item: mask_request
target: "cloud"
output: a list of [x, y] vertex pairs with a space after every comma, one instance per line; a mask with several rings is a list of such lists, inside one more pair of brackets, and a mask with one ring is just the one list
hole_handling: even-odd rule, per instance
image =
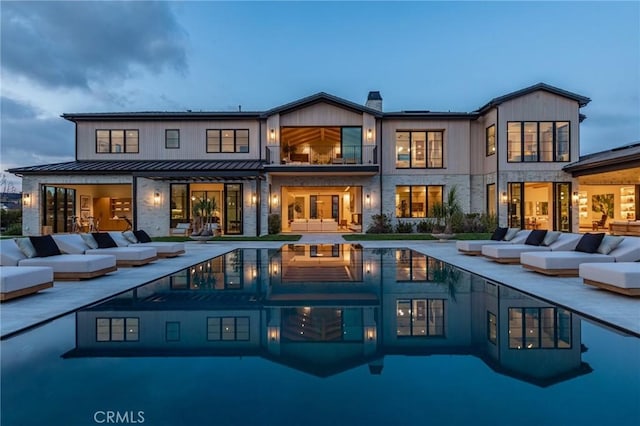
[[2, 68], [12, 74], [25, 77], [48, 88], [78, 88], [87, 89], [106, 80], [110, 81], [129, 78], [140, 70], [159, 73], [168, 68], [186, 73], [186, 32], [181, 28], [166, 2], [3, 2], [1, 21]]

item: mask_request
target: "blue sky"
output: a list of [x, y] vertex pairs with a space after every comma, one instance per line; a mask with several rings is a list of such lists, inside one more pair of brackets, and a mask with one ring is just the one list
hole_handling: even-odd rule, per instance
[[473, 111], [495, 97], [541, 82], [592, 98], [592, 102], [581, 111], [588, 117], [581, 125], [582, 155], [640, 141], [640, 2], [350, 2], [2, 2], [1, 51], [1, 169], [74, 160], [74, 125], [58, 117], [64, 112], [232, 110], [265, 110], [322, 91], [363, 104], [370, 89], [381, 91], [385, 111], [424, 109], [435, 111]]

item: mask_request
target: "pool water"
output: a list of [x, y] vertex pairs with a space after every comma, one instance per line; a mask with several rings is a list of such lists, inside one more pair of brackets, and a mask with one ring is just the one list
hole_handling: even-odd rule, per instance
[[563, 308], [543, 302], [408, 249], [363, 249], [357, 245], [295, 245], [286, 245], [279, 251], [244, 249], [230, 252], [3, 341], [1, 356], [1, 425], [81, 425], [106, 424], [191, 425], [378, 425], [414, 424], [483, 425], [599, 424], [634, 425], [640, 424], [640, 339], [605, 328]]

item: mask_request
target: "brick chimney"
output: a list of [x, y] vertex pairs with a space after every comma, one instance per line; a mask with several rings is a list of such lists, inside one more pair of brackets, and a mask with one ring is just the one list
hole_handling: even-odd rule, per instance
[[365, 104], [366, 107], [377, 110], [381, 112], [382, 112], [382, 98], [379, 91], [370, 91], [368, 95], [367, 100]]

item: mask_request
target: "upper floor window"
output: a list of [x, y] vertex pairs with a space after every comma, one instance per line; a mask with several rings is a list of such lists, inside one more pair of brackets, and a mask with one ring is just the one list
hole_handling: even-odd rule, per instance
[[552, 348], [571, 348], [572, 344], [571, 313], [561, 308], [518, 307], [508, 308], [509, 327], [508, 332], [510, 349], [529, 349]]
[[397, 306], [396, 316], [397, 324], [397, 337], [423, 337], [434, 336], [445, 337], [444, 320], [444, 299], [397, 299]]
[[234, 130], [212, 129], [208, 129], [206, 135], [207, 142], [206, 152], [211, 153], [249, 153], [249, 130]]
[[396, 144], [395, 148], [396, 154], [396, 168], [443, 168], [443, 131], [396, 131]]
[[507, 127], [507, 156], [508, 162], [566, 162], [570, 160], [570, 122], [562, 121], [543, 121], [541, 122], [508, 122]]
[[495, 126], [496, 125], [492, 125], [486, 128], [486, 156], [494, 155], [496, 151], [495, 127]]
[[137, 129], [135, 130], [131, 129], [129, 130], [96, 130], [96, 152], [101, 153], [139, 153], [139, 133]]
[[177, 129], [165, 129], [165, 149], [180, 149], [180, 131]]

